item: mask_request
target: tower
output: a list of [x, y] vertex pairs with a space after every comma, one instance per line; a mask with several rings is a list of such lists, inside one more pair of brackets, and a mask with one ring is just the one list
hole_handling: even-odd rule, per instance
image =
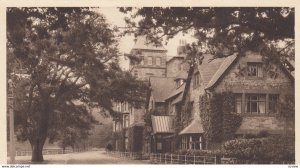
[[167, 50], [161, 45], [156, 45], [148, 41], [145, 36], [138, 36], [140, 37], [136, 38], [135, 43], [131, 51], [130, 55], [136, 56], [138, 59], [138, 61], [133, 61], [133, 59], [130, 59], [130, 64], [129, 68], [131, 69], [131, 73], [139, 79], [142, 80], [148, 80], [150, 76], [161, 77], [166, 77], [166, 60], [167, 54], [166, 56]]

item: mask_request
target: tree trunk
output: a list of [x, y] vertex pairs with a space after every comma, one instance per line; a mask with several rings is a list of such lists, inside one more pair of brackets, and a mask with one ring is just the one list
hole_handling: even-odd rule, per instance
[[43, 150], [43, 148], [45, 141], [42, 141], [38, 140], [32, 143], [34, 144], [31, 144], [32, 150], [32, 156], [31, 161], [34, 162], [40, 162], [44, 161], [42, 152]]

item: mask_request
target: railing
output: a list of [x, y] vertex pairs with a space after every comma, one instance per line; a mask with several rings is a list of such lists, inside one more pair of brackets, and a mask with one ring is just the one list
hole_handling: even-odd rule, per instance
[[138, 152], [128, 152], [112, 151], [106, 151], [107, 154], [115, 157], [124, 158], [136, 160], [148, 160], [150, 157], [150, 155], [146, 153]]
[[152, 153], [150, 156], [150, 159], [151, 163], [158, 164], [215, 164], [217, 163], [217, 159], [215, 155], [214, 157], [208, 156], [204, 156], [190, 155], [186, 155], [168, 154], [162, 154], [160, 153], [156, 154]]
[[[64, 149], [66, 150], [60, 149], [43, 149], [42, 153], [44, 154], [42, 155], [46, 155], [61, 154], [65, 154], [69, 153], [80, 152], [89, 151], [89, 149], [73, 149], [75, 150], [69, 149]], [[16, 151], [16, 156], [28, 156], [32, 155], [32, 151], [30, 150], [26, 150], [24, 151]]]

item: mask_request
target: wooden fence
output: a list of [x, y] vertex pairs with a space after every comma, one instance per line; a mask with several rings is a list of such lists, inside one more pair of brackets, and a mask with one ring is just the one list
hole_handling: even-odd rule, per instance
[[156, 154], [153, 153], [150, 155], [150, 159], [151, 163], [158, 164], [215, 164], [217, 163], [217, 159], [216, 156], [210, 157], [212, 156], [206, 156], [188, 155], [169, 154], [162, 154], [160, 153]]
[[[43, 149], [43, 155], [48, 155], [63, 154], [78, 152], [90, 151], [88, 150], [90, 149], [73, 149], [75, 150], [69, 149], [64, 150], [62, 149]], [[26, 150], [24, 151], [16, 151], [16, 156], [28, 156], [32, 155], [32, 151], [30, 150]]]
[[136, 152], [128, 152], [112, 151], [106, 151], [106, 155], [107, 154], [111, 156], [122, 158], [126, 158], [136, 160], [148, 160], [150, 157], [150, 155], [146, 153]]

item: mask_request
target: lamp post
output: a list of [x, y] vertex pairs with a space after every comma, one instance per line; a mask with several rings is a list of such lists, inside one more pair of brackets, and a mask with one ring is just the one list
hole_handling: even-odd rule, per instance
[[14, 164], [15, 162], [15, 147], [14, 130], [14, 108], [13, 110], [14, 105], [13, 82], [10, 78], [8, 81], [8, 103], [9, 117], [9, 121], [10, 127], [9, 125], [10, 131], [10, 164]]

